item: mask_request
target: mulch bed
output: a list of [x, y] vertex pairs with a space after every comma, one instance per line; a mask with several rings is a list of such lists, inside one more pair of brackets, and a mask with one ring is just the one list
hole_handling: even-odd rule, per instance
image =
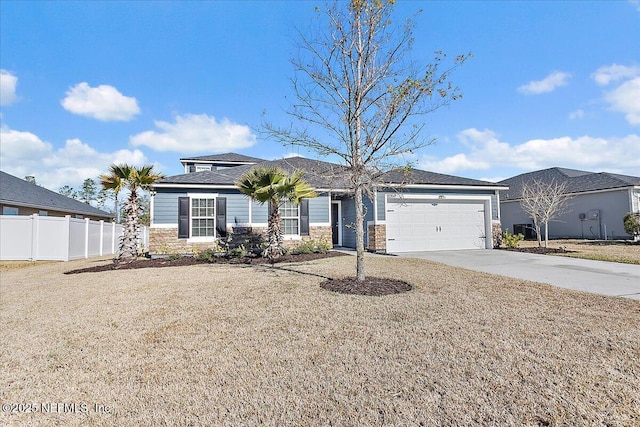
[[532, 253], [537, 254], [548, 254], [569, 253], [575, 253], [576, 251], [567, 250], [561, 247], [559, 248], [532, 247], [524, 247], [522, 248], [500, 248], [500, 249], [509, 251], [520, 252]]
[[392, 279], [373, 277], [366, 277], [364, 281], [359, 281], [354, 277], [329, 280], [321, 283], [320, 287], [326, 290], [344, 294], [349, 294], [373, 296], [381, 296], [406, 292], [412, 289], [411, 285], [403, 281]]
[[[251, 265], [272, 264], [268, 258], [258, 257], [244, 257], [232, 258], [216, 257], [208, 261], [202, 260], [196, 257], [183, 257], [175, 260], [171, 260], [164, 258], [149, 259], [145, 258], [141, 258], [132, 262], [119, 264], [113, 263], [104, 264], [91, 267], [73, 270], [65, 272], [64, 274], [75, 274], [91, 272], [99, 272], [117, 270], [122, 270], [146, 268], [156, 268], [197, 265], [210, 264], [240, 264]], [[319, 253], [291, 255], [281, 256], [272, 263], [285, 263], [302, 262], [348, 255], [343, 253], [330, 251], [324, 254]]]

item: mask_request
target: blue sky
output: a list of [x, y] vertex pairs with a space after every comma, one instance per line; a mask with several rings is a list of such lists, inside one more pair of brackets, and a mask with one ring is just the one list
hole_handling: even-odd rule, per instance
[[[292, 94], [289, 81], [294, 71], [289, 61], [296, 43], [296, 27], [306, 32], [323, 2], [304, 1], [154, 2], [22, 2], [3, 0], [0, 4], [1, 147], [0, 169], [17, 176], [34, 175], [40, 185], [56, 190], [64, 184], [78, 187], [86, 177], [95, 178], [113, 162], [152, 163], [167, 176], [183, 172], [178, 158], [232, 151], [269, 159], [291, 155], [292, 149], [262, 138], [257, 130], [266, 116], [273, 123], [285, 125], [289, 122], [284, 113]], [[472, 178], [493, 180], [552, 166], [640, 175], [640, 3], [636, 1], [550, 1], [512, 2], [456, 1], [417, 2], [399, 0], [394, 17], [398, 22], [422, 9], [417, 19], [412, 59], [428, 63], [437, 49], [453, 56], [471, 51], [474, 55], [451, 77], [465, 97], [425, 118], [425, 137], [434, 136], [438, 141], [414, 154], [417, 168]], [[298, 154], [313, 158], [315, 154], [296, 150]]]

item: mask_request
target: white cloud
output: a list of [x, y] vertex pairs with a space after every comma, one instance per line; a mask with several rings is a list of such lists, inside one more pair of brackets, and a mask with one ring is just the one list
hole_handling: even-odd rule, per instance
[[215, 118], [206, 114], [194, 115], [188, 114], [183, 116], [176, 116], [175, 123], [156, 121], [155, 125], [160, 131], [146, 131], [130, 137], [131, 144], [135, 146], [147, 146], [158, 151], [173, 151], [183, 153], [205, 152], [210, 153], [232, 151], [250, 147], [256, 143], [256, 138], [248, 126], [233, 123], [226, 118], [219, 122]]
[[640, 67], [636, 66], [626, 66], [615, 64], [608, 66], [604, 66], [595, 71], [591, 76], [596, 83], [602, 86], [605, 86], [613, 82], [629, 79], [640, 75]]
[[628, 0], [629, 3], [636, 8], [637, 11], [640, 12], [640, 0]]
[[500, 141], [494, 132], [486, 129], [482, 131], [472, 128], [459, 133], [458, 137], [462, 144], [469, 148], [468, 152], [455, 154], [441, 159], [426, 155], [420, 163], [421, 168], [441, 173], [458, 174], [464, 171], [497, 169], [505, 166], [525, 170], [543, 169], [556, 166], [597, 171], [606, 170], [635, 175], [640, 168], [640, 157], [628, 154], [635, 153], [640, 145], [640, 136], [632, 134], [621, 138], [602, 138], [583, 136], [578, 138], [564, 137], [549, 139], [534, 139], [515, 145]]
[[621, 85], [605, 94], [605, 100], [609, 103], [611, 110], [622, 112], [629, 123], [630, 124], [635, 126], [640, 125], [640, 77], [636, 77], [621, 84]]
[[285, 154], [282, 156], [283, 159], [292, 158], [298, 157], [305, 158], [305, 156], [299, 153], [294, 152], [290, 152]]
[[86, 178], [95, 178], [100, 174], [106, 172], [109, 166], [114, 163], [126, 163], [137, 166], [150, 163], [141, 150], [120, 150], [108, 153], [100, 152], [77, 139], [68, 139], [62, 148], [56, 148], [50, 143], [42, 140], [35, 134], [28, 132], [13, 130], [3, 126], [0, 130], [2, 166], [3, 171], [21, 178], [27, 175], [35, 175], [38, 184], [56, 192], [62, 185], [69, 185], [78, 189]]
[[585, 114], [584, 110], [580, 109], [574, 111], [569, 114], [569, 118], [572, 120], [579, 119], [583, 119]]
[[626, 66], [615, 64], [611, 65], [601, 67], [597, 70], [591, 76], [596, 83], [602, 86], [607, 86], [613, 83], [621, 83], [615, 87], [610, 89], [604, 93], [604, 100], [608, 103], [611, 110], [623, 113], [628, 123], [634, 126], [640, 125], [640, 66]]
[[90, 87], [87, 82], [82, 82], [69, 89], [66, 93], [66, 97], [61, 101], [61, 105], [67, 110], [73, 113], [93, 118], [102, 121], [131, 121], [140, 111], [137, 100], [133, 97], [127, 97], [120, 93], [115, 87], [107, 85], [102, 85], [95, 87]]
[[7, 106], [11, 105], [18, 100], [16, 93], [17, 82], [18, 78], [6, 70], [2, 69], [0, 71], [0, 106]]
[[551, 92], [559, 87], [567, 85], [567, 81], [571, 76], [571, 74], [563, 72], [555, 71], [550, 74], [542, 80], [536, 81], [532, 81], [519, 87], [518, 86], [518, 91], [524, 94], [539, 94]]

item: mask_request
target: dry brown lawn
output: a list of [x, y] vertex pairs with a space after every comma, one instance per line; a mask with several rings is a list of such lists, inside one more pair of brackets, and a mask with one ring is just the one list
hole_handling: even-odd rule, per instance
[[323, 275], [335, 277], [354, 273], [354, 257], [340, 257], [272, 269], [268, 267], [210, 265], [63, 275], [64, 270], [92, 265], [87, 261], [49, 264], [2, 273], [0, 283], [0, 396], [2, 425], [188, 426], [329, 425], [503, 425], [640, 426], [640, 302], [584, 293], [454, 268], [423, 260], [383, 257], [367, 259], [369, 274], [406, 280], [416, 287], [408, 293], [382, 297], [335, 294], [318, 287]]
[[[548, 244], [548, 248], [557, 248], [561, 247], [572, 252], [561, 254], [554, 255], [614, 262], [620, 262], [634, 264], [640, 264], [640, 244], [629, 241], [621, 240], [600, 241], [574, 239], [566, 240], [550, 240]], [[537, 247], [538, 243], [535, 241], [528, 241], [520, 242], [519, 247]]]
[[25, 268], [29, 267], [36, 266], [52, 262], [54, 261], [0, 261], [0, 273], [12, 270]]

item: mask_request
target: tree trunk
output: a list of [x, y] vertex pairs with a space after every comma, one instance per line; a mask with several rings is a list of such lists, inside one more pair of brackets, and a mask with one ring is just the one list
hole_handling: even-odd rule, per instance
[[548, 246], [548, 222], [547, 222], [543, 225], [545, 225], [545, 248], [549, 247]]
[[359, 281], [365, 281], [365, 266], [364, 233], [364, 223], [363, 198], [363, 189], [359, 184], [355, 191], [355, 206], [356, 214], [355, 221], [356, 243], [356, 250], [357, 254], [356, 261], [356, 279]]
[[278, 258], [282, 255], [282, 243], [283, 239], [282, 234], [282, 227], [278, 203], [270, 203], [269, 206], [270, 211], [269, 215], [267, 232], [268, 234], [268, 245], [263, 255], [265, 255], [271, 260]]
[[138, 258], [138, 243], [139, 227], [138, 218], [140, 209], [138, 203], [137, 195], [135, 190], [132, 190], [128, 202], [125, 208], [125, 220], [122, 237], [120, 243], [119, 254], [117, 260], [118, 263], [123, 262], [131, 262]]

